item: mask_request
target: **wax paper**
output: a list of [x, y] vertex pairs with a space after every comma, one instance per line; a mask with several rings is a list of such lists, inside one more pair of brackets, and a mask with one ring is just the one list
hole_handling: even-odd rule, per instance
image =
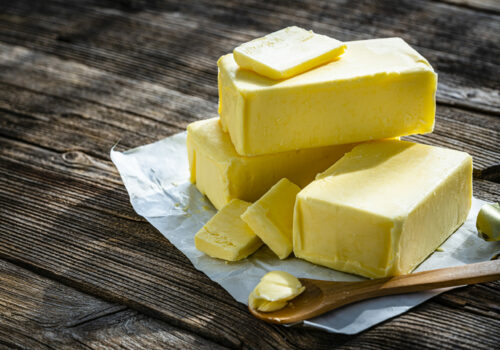
[[[230, 263], [209, 257], [195, 248], [194, 235], [216, 212], [215, 208], [189, 181], [189, 172], [186, 149], [186, 134], [183, 132], [154, 143], [123, 152], [111, 151], [111, 158], [118, 170], [129, 194], [131, 203], [136, 212], [144, 217], [184, 254], [188, 257], [195, 267], [224, 288], [238, 301], [246, 304], [249, 294], [265, 273], [274, 270], [283, 270], [300, 277], [338, 281], [354, 281], [364, 279], [357, 276], [329, 269], [295, 258], [280, 260], [265, 246], [243, 261]], [[356, 334], [376, 324], [398, 315], [446, 290], [446, 289], [401, 295], [382, 297], [349, 305], [304, 322], [304, 326], [317, 328], [330, 332], [348, 334]], [[466, 264], [488, 260], [500, 251], [500, 242], [486, 242], [478, 237], [475, 225], [475, 219], [480, 208], [484, 201], [473, 198], [472, 207], [466, 222], [442, 245], [440, 251], [436, 251], [414, 271], [419, 271]]]

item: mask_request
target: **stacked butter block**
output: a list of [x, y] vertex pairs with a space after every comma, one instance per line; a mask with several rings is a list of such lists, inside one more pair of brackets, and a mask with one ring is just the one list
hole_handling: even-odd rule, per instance
[[312, 181], [317, 173], [325, 170], [347, 152], [353, 148], [354, 144], [328, 146], [313, 148], [248, 157], [237, 153], [228, 134], [223, 131], [218, 117], [191, 123], [187, 129], [187, 143], [188, 155], [191, 172], [191, 180], [203, 194], [207, 196], [216, 208], [220, 209], [231, 200], [236, 198], [252, 202], [258, 199], [272, 186], [282, 178], [286, 177], [298, 185], [303, 187]]
[[437, 76], [426, 59], [399, 38], [377, 39], [342, 43], [337, 40], [295, 27], [290, 27], [242, 45], [219, 59], [219, 118], [195, 122], [188, 126], [188, 154], [192, 181], [220, 211], [196, 236], [196, 246], [209, 255], [227, 260], [239, 260], [254, 252], [264, 243], [282, 260], [293, 252], [295, 256], [324, 266], [369, 277], [378, 277], [408, 273], [438, 247], [466, 218], [471, 202], [472, 160], [463, 152], [399, 141], [400, 136], [432, 132], [434, 125]]

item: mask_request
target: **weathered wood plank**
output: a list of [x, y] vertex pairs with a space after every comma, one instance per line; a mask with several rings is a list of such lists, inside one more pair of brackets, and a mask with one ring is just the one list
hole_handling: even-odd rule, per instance
[[73, 349], [126, 348], [135, 349], [158, 348], [181, 349], [191, 348], [202, 349], [222, 349], [222, 347], [196, 335], [143, 315], [124, 306], [103, 301], [57, 282], [40, 276], [0, 259], [0, 347], [5, 346], [20, 349]]
[[[5, 84], [4, 92], [0, 99], [0, 108], [17, 113], [14, 115], [7, 113], [0, 123], [5, 136], [20, 138], [26, 142], [39, 144], [47, 148], [69, 152], [81, 150], [92, 156], [107, 159], [110, 147], [120, 139], [121, 145], [128, 148], [151, 142], [182, 130], [189, 121], [216, 116], [217, 104], [194, 97], [177, 93], [160, 85], [147, 82], [140, 82], [69, 61], [64, 61], [54, 56], [41, 54], [22, 48], [0, 44], [0, 76], [0, 84]], [[436, 129], [433, 134], [412, 136], [410, 140], [444, 146], [469, 152], [474, 156], [476, 175], [480, 176], [482, 171], [500, 163], [500, 153], [497, 146], [500, 135], [500, 123], [497, 117], [441, 105], [437, 109]], [[47, 139], [48, 133], [58, 136]]]
[[[485, 349], [498, 347], [499, 336], [495, 329], [491, 328], [487, 329], [483, 323], [478, 329], [477, 325], [485, 321], [492, 325], [497, 325], [499, 321], [495, 319], [487, 318], [474, 313], [457, 312], [457, 309], [451, 309], [436, 307], [432, 302], [428, 302], [403, 315], [381, 325], [376, 328], [376, 332], [367, 331], [340, 347], [340, 349], [384, 349], [388, 348], [401, 349]], [[437, 324], [442, 325], [445, 331], [436, 328]], [[500, 301], [497, 294], [494, 301], [498, 303]]]
[[30, 1], [10, 2], [3, 6], [3, 14], [0, 18], [0, 41], [28, 47], [136, 79], [166, 85], [184, 93], [203, 97], [215, 102], [217, 97], [215, 60], [221, 55], [230, 51], [239, 43], [291, 24], [302, 25], [347, 41], [375, 37], [400, 36], [419, 49], [431, 62], [440, 74], [440, 87], [437, 98], [446, 103], [500, 113], [499, 83], [495, 76], [500, 67], [498, 37], [500, 22], [498, 15], [487, 13], [478, 13], [467, 8], [428, 1], [387, 1], [381, 2], [361, 1], [346, 3], [342, 1], [290, 2], [241, 1], [234, 7], [231, 2], [209, 0], [192, 2], [146, 2], [124, 1], [119, 2], [91, 1], [72, 3], [78, 10], [71, 10], [67, 2], [44, 2], [43, 8], [34, 6]]
[[[205, 300], [223, 300], [228, 296], [216, 286], [207, 290], [205, 277], [199, 275], [185, 259], [149, 225], [141, 221], [130, 208], [127, 196], [110, 162], [105, 159], [110, 146], [124, 133], [140, 143], [147, 143], [149, 136], [161, 137], [181, 128], [185, 122], [182, 117], [173, 124], [164, 125], [158, 112], [159, 106], [151, 108], [149, 119], [125, 110], [145, 104], [151, 90], [166, 95], [169, 91], [153, 84], [139, 83], [102, 72], [59, 60], [53, 62], [42, 55], [32, 54], [33, 62], [24, 64], [25, 69], [9, 75], [8, 82], [18, 75], [26, 76], [22, 89], [9, 84], [0, 98], [1, 130], [6, 139], [1, 139], [2, 161], [10, 161], [4, 170], [10, 169], [10, 186], [5, 186], [3, 194], [7, 200], [14, 192], [5, 192], [5, 188], [22, 192], [24, 197], [15, 200], [14, 206], [9, 204], [10, 211], [21, 213], [32, 213], [32, 219], [16, 236], [11, 233], [21, 225], [22, 217], [18, 216], [9, 228], [9, 258], [25, 263], [92, 293], [121, 302], [173, 322], [179, 322], [178, 317], [186, 317], [186, 311], [179, 313], [179, 306], [152, 300], [159, 288], [161, 295], [178, 295], [172, 285], [178, 284], [178, 275], [187, 275], [191, 287], [183, 286], [180, 307], [188, 310], [187, 315], [205, 312]], [[180, 321], [182, 327], [198, 332], [203, 328], [204, 336], [235, 346], [255, 332], [262, 332], [261, 327], [279, 337], [284, 330], [270, 330], [264, 326], [254, 325], [244, 335], [233, 330], [229, 335], [218, 329], [206, 331], [206, 324], [194, 317], [194, 322], [186, 324]], [[459, 130], [469, 123], [478, 129], [476, 137], [499, 131], [494, 128], [487, 129], [494, 117], [463, 113], [452, 108], [442, 107], [447, 111], [443, 114], [444, 122], [451, 120], [451, 131]], [[476, 182], [476, 194], [489, 199], [498, 199], [499, 186], [486, 181]], [[30, 235], [38, 249], [29, 256], [17, 246], [24, 235]], [[471, 145], [460, 135], [451, 145], [457, 148], [473, 149], [475, 140], [471, 137]], [[157, 267], [145, 288], [140, 287], [143, 276], [151, 266]], [[237, 317], [243, 317], [245, 326], [252, 321], [240, 305], [232, 305], [238, 309]], [[97, 75], [101, 84], [96, 84], [97, 94], [84, 83]], [[111, 82], [118, 82], [125, 94], [114, 97]], [[286, 337], [305, 342], [312, 340], [291, 331]], [[259, 347], [291, 345], [273, 339], [270, 344], [257, 343]], [[229, 327], [235, 322], [223, 313], [215, 319], [225, 318], [223, 324]], [[139, 92], [130, 102], [124, 98], [136, 88]], [[205, 292], [201, 295], [191, 295], [192, 285]], [[328, 335], [314, 343], [320, 345], [332, 341]], [[42, 257], [44, 251], [58, 252], [50, 257]], [[143, 262], [131, 273], [129, 268], [136, 265], [137, 259]], [[38, 246], [51, 236], [51, 245]], [[129, 147], [134, 145], [124, 139], [124, 146]], [[59, 245], [67, 248], [60, 253]], [[169, 271], [169, 276], [163, 276], [163, 271]], [[99, 232], [94, 232], [93, 227], [99, 227]], [[334, 338], [337, 343], [345, 338]], [[125, 280], [130, 273], [134, 278]], [[139, 97], [142, 90], [146, 97]], [[33, 236], [33, 230], [41, 231]], [[109, 218], [110, 213], [117, 218]], [[199, 302], [191, 302], [192, 297]]]
[[470, 8], [475, 10], [479, 10], [490, 11], [493, 13], [500, 14], [500, 2], [496, 0], [438, 0], [445, 2], [453, 4]]
[[499, 281], [486, 285], [475, 285], [468, 288], [461, 288], [452, 293], [445, 293], [439, 298], [439, 302], [456, 308], [463, 309], [495, 319], [500, 321], [500, 281]]
[[[27, 87], [36, 91], [47, 93], [74, 101], [76, 100], [96, 103], [105, 107], [109, 107], [136, 115], [136, 123], [147, 123], [146, 119], [150, 119], [157, 125], [165, 129], [169, 127], [178, 128], [184, 128], [187, 122], [216, 115], [216, 104], [207, 102], [199, 97], [184, 94], [167, 87], [147, 82], [140, 82], [101, 70], [90, 68], [84, 65], [41, 54], [24, 48], [7, 45], [0, 43], [0, 79], [10, 85]], [[43, 113], [45, 107], [39, 104], [32, 107], [39, 107]], [[144, 129], [146, 133], [152, 130]]]
[[[188, 335], [192, 332], [231, 347], [268, 348], [327, 348], [343, 344], [347, 348], [494, 348], [498, 343], [499, 309], [500, 283], [492, 283], [466, 288], [440, 296], [413, 311], [355, 337], [347, 337], [300, 329], [287, 329], [258, 323], [219, 287], [193, 268], [184, 256], [130, 208], [127, 195], [116, 172], [107, 157], [110, 146], [121, 137], [123, 147], [132, 147], [158, 139], [183, 129], [188, 122], [216, 115], [217, 92], [215, 60], [238, 43], [290, 24], [298, 24], [346, 40], [395, 35], [402, 36], [429, 58], [440, 74], [438, 117], [435, 134], [411, 137], [417, 141], [466, 150], [475, 156], [475, 173], [474, 190], [478, 197], [499, 201], [500, 185], [483, 179], [497, 179], [499, 124], [496, 115], [500, 113], [499, 84], [495, 75], [500, 64], [498, 41], [499, 17], [492, 13], [477, 13], [468, 8], [422, 1], [352, 2], [267, 2], [245, 1], [238, 3], [215, 1], [179, 2], [101, 1], [49, 1], [42, 3], [22, 1], [0, 3], [0, 210], [0, 256], [82, 290], [131, 307], [170, 322], [161, 329], [169, 332], [177, 326], [187, 342], [169, 337], [169, 341], [181, 347], [201, 337]], [[87, 324], [91, 330], [126, 319], [132, 326], [131, 331], [148, 334], [151, 325], [142, 323], [143, 317], [128, 309]], [[37, 339], [22, 331], [31, 347], [38, 347]], [[134, 346], [149, 346], [134, 337]], [[119, 345], [110, 338], [106, 346]], [[449, 105], [468, 107], [468, 112]], [[101, 343], [86, 344], [97, 348]]]
[[[95, 207], [96, 203], [115, 197], [117, 192], [125, 193], [123, 188], [109, 189], [58, 171], [36, 171], [37, 166], [11, 162], [1, 158], [0, 163], [1, 172], [0, 200], [3, 204], [0, 219], [3, 224], [0, 228], [0, 256], [10, 260], [29, 265], [41, 272], [92, 294], [122, 303], [229, 346], [238, 347], [245, 343], [252, 348], [280, 348], [296, 343], [300, 344], [315, 343], [319, 345], [335, 342], [342, 337], [266, 325], [252, 318], [244, 306], [237, 303], [217, 285], [195, 269], [184, 256], [180, 253], [152, 227], [148, 223], [124, 219], [104, 213]], [[23, 195], [14, 200], [4, 186], [16, 187]], [[79, 191], [92, 191], [87, 200], [82, 200]], [[269, 334], [264, 338], [254, 338], [254, 334]], [[13, 233], [22, 227], [18, 234]]]
[[473, 192], [475, 196], [481, 199], [486, 200], [492, 202], [500, 202], [500, 183], [497, 183], [486, 180], [478, 179], [473, 180]]
[[[244, 307], [233, 300], [214, 283], [195, 270], [185, 257], [147, 223], [125, 219], [120, 216], [111, 216], [99, 209], [116, 198], [126, 196], [122, 187], [93, 181], [91, 176], [73, 175], [72, 170], [57, 162], [46, 162], [47, 157], [57, 159], [58, 152], [47, 150], [42, 152], [32, 145], [20, 146], [19, 142], [2, 139], [0, 150], [9, 150], [2, 153], [0, 160], [0, 200], [3, 204], [0, 219], [4, 224], [0, 228], [0, 256], [13, 261], [20, 262], [85, 291], [129, 306], [165, 320], [214, 340], [230, 346], [239, 346], [246, 341], [252, 348], [287, 347], [296, 344], [303, 348], [313, 344], [321, 348], [333, 343], [340, 344], [349, 338], [320, 333], [269, 326], [251, 318]], [[378, 334], [393, 333], [393, 337], [404, 339], [400, 334], [411, 331], [403, 327], [397, 333], [392, 326], [380, 332], [378, 327], [371, 331]], [[500, 185], [488, 182], [492, 196], [498, 196]], [[481, 334], [487, 334], [489, 327], [486, 319], [481, 321], [484, 326], [477, 331]], [[453, 321], [462, 324], [467, 317], [458, 312]], [[437, 332], [445, 332], [448, 326], [444, 324], [433, 324]], [[25, 154], [30, 152], [39, 153], [39, 159]], [[266, 338], [254, 338], [254, 334], [267, 334]], [[412, 326], [415, 338], [420, 326]], [[455, 312], [450, 310], [447, 319]], [[24, 162], [28, 158], [33, 160], [28, 163]]]

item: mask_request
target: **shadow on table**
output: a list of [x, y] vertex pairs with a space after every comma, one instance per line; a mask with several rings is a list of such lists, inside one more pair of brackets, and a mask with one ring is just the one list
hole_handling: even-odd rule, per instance
[[[42, 245], [54, 245], [49, 274], [71, 287], [112, 302], [125, 305], [133, 309], [226, 345], [234, 345], [242, 340], [255, 336], [255, 332], [265, 332], [271, 328], [275, 329], [274, 334], [283, 334], [299, 343], [313, 337], [342, 343], [348, 340], [347, 336], [331, 335], [318, 331], [272, 326], [250, 318], [246, 306], [238, 303], [225, 291], [192, 266], [188, 259], [184, 256], [166, 239], [150, 225], [132, 213], [109, 213], [94, 209], [97, 203], [116, 196], [116, 191], [96, 188], [93, 195], [77, 204], [67, 206], [51, 224], [53, 235], [47, 236]], [[79, 317], [90, 321], [70, 320], [63, 333], [70, 327], [72, 334], [78, 329], [89, 334], [109, 328], [112, 335], [114, 327], [123, 327], [125, 335], [130, 323], [134, 324], [134, 336], [161, 331], [172, 326], [155, 324], [142, 319], [140, 315], [121, 309], [117, 305], [109, 306], [110, 314], [103, 310], [96, 312], [96, 317], [85, 313]], [[52, 298], [50, 290], [45, 290], [46, 298]], [[50, 311], [41, 309], [37, 311], [42, 315]]]

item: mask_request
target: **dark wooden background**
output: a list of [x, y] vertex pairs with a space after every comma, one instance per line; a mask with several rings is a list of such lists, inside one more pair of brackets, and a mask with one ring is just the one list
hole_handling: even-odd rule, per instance
[[405, 314], [355, 336], [336, 335], [313, 330], [266, 325], [252, 318], [245, 308], [191, 265], [166, 239], [132, 210], [126, 191], [109, 158], [110, 147], [120, 139], [122, 149], [149, 143], [183, 130], [190, 121], [217, 116], [216, 59], [240, 43], [290, 25], [298, 25], [343, 40], [401, 36], [427, 58], [439, 73], [437, 120], [435, 133], [410, 139], [466, 151], [474, 155], [474, 194], [491, 202], [500, 200], [500, 16], [500, 3], [494, 0], [402, 1], [206, 1], [0, 0], [0, 348], [26, 349], [149, 348], [341, 348], [345, 349], [468, 348], [491, 350], [500, 346], [500, 282], [471, 286], [443, 294]]

